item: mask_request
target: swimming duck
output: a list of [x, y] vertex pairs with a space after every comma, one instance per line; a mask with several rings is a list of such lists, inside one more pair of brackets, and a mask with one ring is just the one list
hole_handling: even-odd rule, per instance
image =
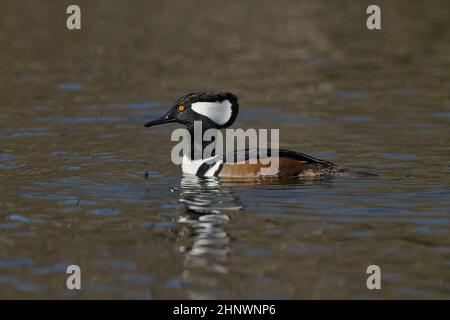
[[[183, 155], [182, 169], [184, 174], [192, 174], [198, 176], [212, 176], [234, 178], [295, 177], [316, 177], [333, 175], [347, 171], [327, 161], [322, 160], [297, 152], [283, 149], [275, 150], [268, 149], [263, 151], [256, 149], [237, 150], [232, 154], [215, 154], [213, 149], [212, 156], [204, 159], [197, 159], [193, 156], [195, 150], [203, 151], [210, 142], [195, 143], [191, 137], [191, 151]], [[222, 129], [230, 127], [236, 119], [239, 111], [238, 97], [229, 92], [198, 92], [185, 95], [176, 100], [168, 112], [158, 119], [145, 123], [145, 127], [152, 127], [158, 125], [177, 122], [184, 125], [194, 138], [194, 122], [201, 121], [202, 134], [209, 129]], [[267, 173], [267, 161], [262, 161], [267, 157], [271, 157], [273, 153], [278, 163], [277, 170]]]

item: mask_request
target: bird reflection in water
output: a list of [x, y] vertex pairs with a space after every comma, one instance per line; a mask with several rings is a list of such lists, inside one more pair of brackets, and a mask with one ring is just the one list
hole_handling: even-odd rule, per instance
[[238, 197], [234, 195], [230, 188], [224, 187], [216, 177], [209, 177], [183, 176], [180, 186], [180, 202], [184, 206], [177, 222], [182, 227], [179, 250], [185, 255], [182, 282], [190, 297], [195, 299], [216, 297], [208, 289], [220, 287], [219, 280], [215, 275], [225, 275], [229, 272], [226, 263], [230, 248], [231, 238], [224, 229], [224, 225], [230, 221], [232, 213], [238, 211], [243, 208]]
[[186, 227], [186, 231], [191, 244], [180, 247], [180, 251], [185, 253], [186, 258], [185, 262], [187, 268], [203, 267], [207, 267], [221, 273], [227, 273], [226, 268], [220, 262], [224, 262], [229, 251], [230, 238], [228, 234], [224, 231], [223, 227], [230, 219], [229, 213], [242, 209], [239, 199], [234, 195], [230, 189], [222, 186], [219, 179], [215, 177], [202, 178], [194, 176], [184, 176], [181, 181], [180, 189], [180, 201], [184, 206], [184, 213], [179, 217], [178, 222]]

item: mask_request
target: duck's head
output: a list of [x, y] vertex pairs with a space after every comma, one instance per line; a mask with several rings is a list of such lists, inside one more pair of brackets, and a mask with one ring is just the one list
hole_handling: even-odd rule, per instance
[[213, 128], [220, 129], [229, 127], [233, 124], [238, 114], [239, 107], [237, 97], [231, 93], [227, 92], [202, 92], [198, 93], [190, 93], [179, 98], [165, 115], [158, 119], [145, 123], [145, 127], [151, 127], [156, 125], [174, 122], [180, 123], [186, 125], [188, 129], [193, 128], [195, 121], [201, 121], [203, 130]]

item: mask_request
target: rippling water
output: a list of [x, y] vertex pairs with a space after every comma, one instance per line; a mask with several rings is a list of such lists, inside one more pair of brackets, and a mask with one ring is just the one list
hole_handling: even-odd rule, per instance
[[[365, 9], [369, 3], [344, 1], [319, 3], [292, 1], [230, 1], [225, 4], [135, 1], [125, 5], [106, 1], [80, 2], [83, 12], [83, 31], [74, 34], [63, 29], [64, 5], [56, 3], [38, 7], [32, 2], [5, 1], [0, 12], [0, 180], [0, 298], [192, 298], [450, 298], [450, 37], [448, 4], [443, 1], [417, 1], [413, 8], [408, 1], [381, 1], [383, 30], [377, 33], [365, 30]], [[279, 128], [282, 147], [307, 153], [351, 169], [377, 173], [378, 177], [339, 178], [324, 180], [291, 180], [256, 182], [182, 177], [180, 168], [170, 163], [170, 133], [176, 124], [151, 130], [143, 127], [144, 122], [159, 116], [176, 97], [190, 91], [227, 89], [239, 95], [242, 109], [235, 127]], [[67, 265], [78, 264], [82, 271], [82, 291], [66, 290]], [[382, 269], [382, 291], [368, 291], [366, 268], [373, 263]]]

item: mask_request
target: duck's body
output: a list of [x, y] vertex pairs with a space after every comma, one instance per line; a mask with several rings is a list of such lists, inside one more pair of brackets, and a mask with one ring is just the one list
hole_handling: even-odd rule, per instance
[[[184, 174], [189, 174], [208, 177], [215, 176], [219, 177], [238, 178], [284, 177], [316, 177], [324, 175], [332, 175], [346, 170], [341, 169], [332, 163], [312, 157], [302, 153], [281, 149], [265, 150], [248, 149], [244, 150], [238, 150], [231, 154], [221, 154], [194, 160], [193, 151], [183, 156], [182, 169]], [[146, 123], [147, 127], [170, 122], [176, 122], [185, 124], [190, 133], [194, 133], [194, 121], [201, 121], [204, 133], [207, 129], [220, 129], [229, 127], [237, 117], [239, 107], [237, 97], [227, 92], [203, 92], [199, 93], [192, 93], [179, 98], [167, 114], [157, 120]], [[266, 161], [269, 156], [272, 161], [277, 161], [277, 166], [275, 170], [266, 170], [269, 166]], [[204, 150], [204, 144], [195, 145], [193, 141], [191, 150], [197, 149]]]
[[[236, 151], [233, 155], [225, 154], [219, 155], [205, 159], [193, 161], [186, 157], [183, 162], [182, 167], [183, 173], [209, 177], [215, 176], [229, 178], [262, 178], [270, 176], [279, 177], [317, 177], [323, 175], [329, 175], [343, 171], [332, 163], [322, 160], [300, 153], [283, 149], [277, 150], [278, 155], [274, 156], [271, 161], [278, 161], [278, 169], [274, 172], [270, 174], [266, 174], [262, 169], [270, 166], [261, 160], [272, 156], [272, 150], [247, 149]], [[231, 158], [234, 159], [231, 163], [226, 160]], [[244, 159], [240, 161], [234, 161], [237, 159]]]

